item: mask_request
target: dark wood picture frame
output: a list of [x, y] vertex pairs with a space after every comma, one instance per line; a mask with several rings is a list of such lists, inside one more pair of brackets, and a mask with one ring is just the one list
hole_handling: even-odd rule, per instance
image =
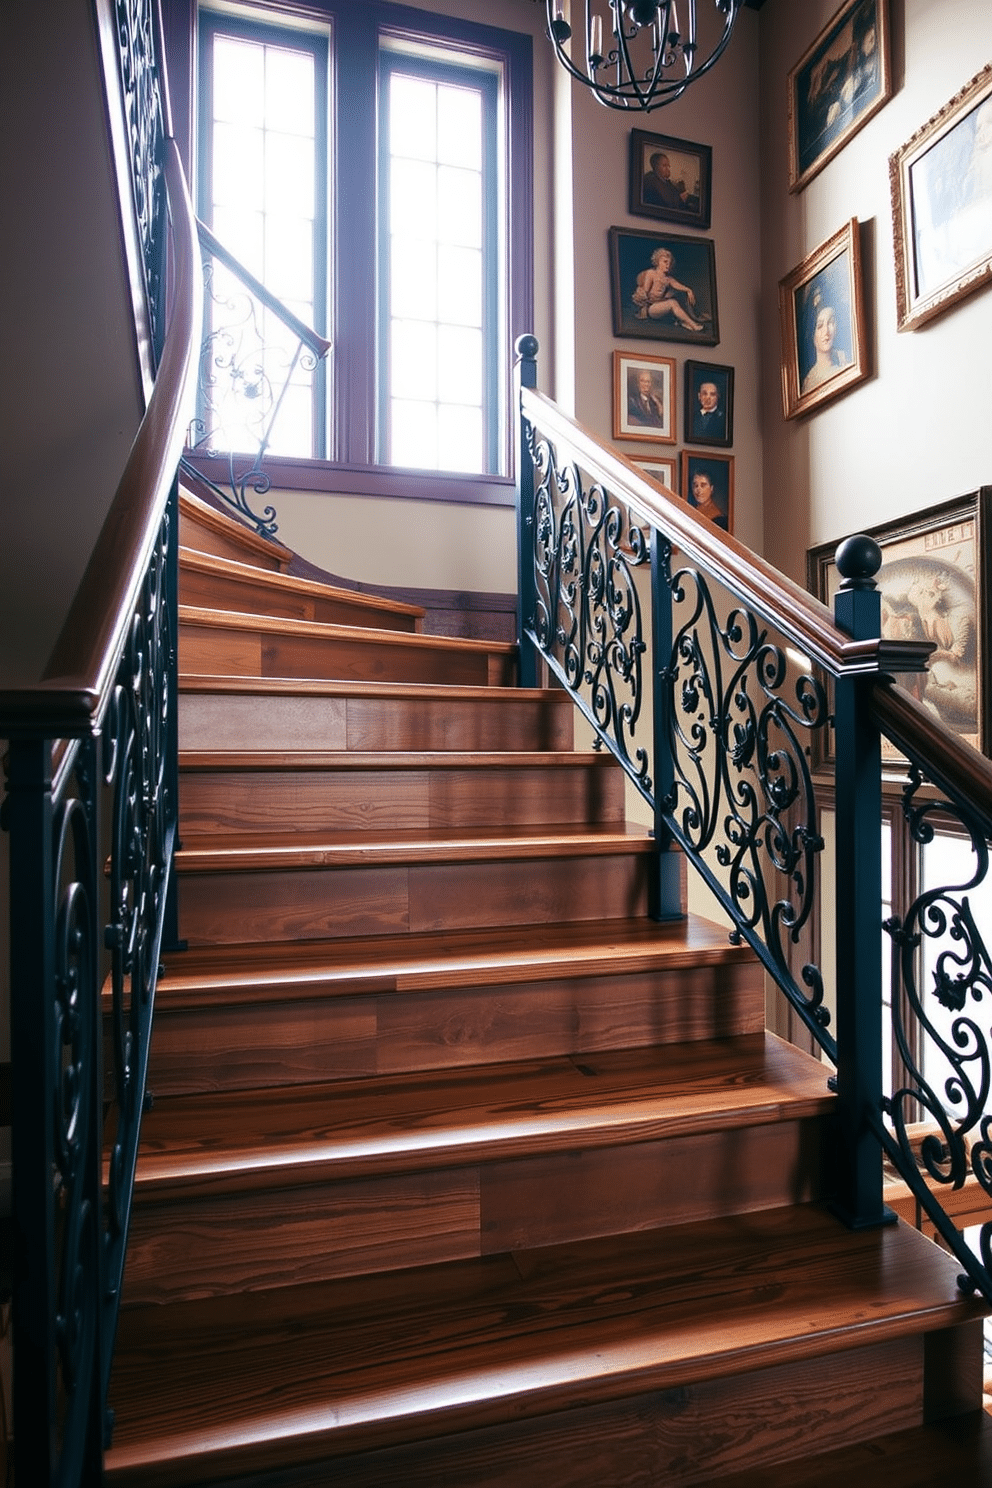
[[[710, 239], [611, 227], [608, 232], [614, 335], [710, 346], [718, 344], [719, 338], [714, 241]], [[669, 262], [664, 266], [664, 254], [669, 255]]]
[[[992, 688], [986, 683], [990, 654], [990, 585], [992, 581], [992, 551], [988, 540], [992, 509], [992, 486], [983, 487], [965, 496], [867, 530], [882, 549], [883, 561], [877, 579], [882, 596], [882, 633], [883, 637], [929, 639], [938, 643], [927, 672], [899, 676], [898, 680], [932, 709], [944, 723], [988, 755], [992, 746]], [[807, 587], [830, 607], [840, 582], [834, 562], [837, 541], [812, 547], [807, 554]], [[882, 750], [887, 759], [898, 758], [892, 749]]]
[[[708, 517], [718, 527], [732, 534], [734, 510], [734, 456], [682, 449], [681, 456], [680, 487], [682, 499], [695, 510]], [[694, 486], [697, 476], [709, 480], [712, 496]], [[710, 510], [698, 503], [705, 497], [716, 510]]]
[[730, 366], [687, 359], [684, 368], [684, 436], [686, 443], [731, 447], [733, 440], [734, 368]]
[[629, 180], [629, 210], [632, 215], [651, 217], [699, 230], [709, 230], [711, 218], [712, 147], [671, 136], [634, 129], [630, 135]]
[[806, 413], [840, 395], [867, 378], [870, 370], [865, 323], [864, 296], [859, 223], [853, 218], [779, 282], [782, 347], [783, 414], [788, 420]]
[[889, 0], [846, 0], [788, 76], [789, 187], [792, 192], [800, 191], [846, 144], [892, 96], [889, 32]]

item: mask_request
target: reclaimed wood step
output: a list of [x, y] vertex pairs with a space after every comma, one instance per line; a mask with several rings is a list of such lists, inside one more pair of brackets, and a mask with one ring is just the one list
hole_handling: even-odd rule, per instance
[[433, 683], [448, 685], [503, 686], [514, 682], [516, 645], [471, 640], [240, 614], [181, 605], [179, 609], [179, 666], [181, 675], [224, 675], [250, 677], [312, 678]]
[[628, 917], [646, 913], [653, 842], [644, 829], [559, 827], [544, 831], [524, 828], [456, 835], [451, 833], [269, 834], [247, 838], [186, 839], [176, 858], [182, 931], [189, 944], [245, 944], [287, 939], [318, 939]]
[[477, 687], [437, 687], [429, 685], [301, 679], [180, 676], [179, 748], [236, 752], [249, 745], [253, 751], [355, 750], [360, 751], [509, 751], [566, 750], [572, 748], [574, 707], [562, 690]]
[[693, 917], [663, 925], [644, 920], [508, 927], [497, 936], [476, 930], [332, 942], [200, 948], [167, 958], [157, 993], [148, 1082], [157, 1095], [240, 1089], [535, 1058], [756, 1033], [764, 1028], [764, 972], [749, 949], [728, 944], [726, 930]]
[[[129, 1244], [127, 1294], [132, 1303], [247, 1290], [537, 1246], [821, 1198], [819, 1153], [824, 1123], [836, 1106], [822, 1064], [769, 1034], [750, 1037], [652, 1049], [590, 1052], [579, 1056], [256, 1092], [247, 1103], [240, 1092], [158, 1100], [144, 1121]], [[727, 1166], [724, 1142], [734, 1149], [733, 1165]]]
[[286, 572], [293, 555], [291, 551], [276, 540], [264, 538], [233, 516], [226, 515], [181, 486], [179, 493], [180, 523], [179, 528], [180, 544], [185, 547], [253, 564], [262, 569]]
[[221, 836], [234, 832], [283, 832], [292, 827], [366, 831], [395, 829], [410, 831], [565, 823], [622, 823], [624, 816], [624, 775], [609, 755], [573, 752], [500, 754], [390, 752], [260, 753], [241, 752], [235, 760], [229, 753], [185, 752], [180, 756], [180, 833]]
[[423, 608], [275, 571], [263, 570], [253, 565], [184, 547], [179, 552], [179, 602], [184, 605], [346, 625], [365, 625], [411, 633], [422, 630]]
[[[600, 1488], [601, 1484], [690, 1485], [720, 1473], [800, 1459], [855, 1439], [919, 1427], [926, 1418], [929, 1375], [966, 1354], [985, 1309], [956, 1290], [956, 1266], [936, 1247], [902, 1224], [853, 1234], [816, 1206], [797, 1206], [394, 1273], [157, 1308], [123, 1307], [110, 1397], [117, 1423], [106, 1479], [117, 1488], [210, 1482], [230, 1474], [258, 1483], [266, 1470], [282, 1468], [281, 1484], [328, 1482], [359, 1488], [445, 1484], [447, 1488]], [[958, 1400], [943, 1401], [946, 1416], [978, 1405], [968, 1380]], [[162, 1359], [181, 1356], [183, 1368], [163, 1376]]]

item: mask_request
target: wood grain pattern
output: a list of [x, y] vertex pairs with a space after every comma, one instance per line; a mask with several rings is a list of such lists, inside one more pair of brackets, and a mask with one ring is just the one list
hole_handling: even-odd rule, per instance
[[282, 544], [261, 537], [232, 516], [228, 516], [208, 504], [181, 486], [179, 495], [180, 507], [180, 544], [188, 548], [251, 563], [263, 571], [286, 571], [292, 555]]

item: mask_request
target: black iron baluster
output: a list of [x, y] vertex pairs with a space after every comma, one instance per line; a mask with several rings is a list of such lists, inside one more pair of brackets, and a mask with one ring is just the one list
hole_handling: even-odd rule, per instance
[[528, 429], [520, 409], [520, 387], [536, 388], [538, 341], [533, 335], [519, 337], [515, 345], [517, 360], [515, 370], [518, 567], [517, 624], [518, 648], [518, 680], [521, 687], [535, 687], [538, 683], [539, 652], [527, 632], [535, 626], [537, 603], [534, 558], [535, 531], [534, 466]]

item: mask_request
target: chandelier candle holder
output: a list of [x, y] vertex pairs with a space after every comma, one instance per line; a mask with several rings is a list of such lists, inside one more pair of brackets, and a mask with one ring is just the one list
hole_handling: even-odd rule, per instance
[[[646, 112], [676, 100], [692, 82], [706, 73], [719, 60], [729, 41], [743, 0], [712, 0], [716, 23], [704, 26], [708, 38], [700, 61], [696, 0], [594, 0], [572, 0], [569, 17], [576, 17], [575, 27], [565, 13], [565, 0], [546, 0], [548, 32], [560, 63], [570, 75], [590, 88], [602, 105], [619, 110], [639, 109]], [[582, 13], [581, 29], [576, 18]]]

